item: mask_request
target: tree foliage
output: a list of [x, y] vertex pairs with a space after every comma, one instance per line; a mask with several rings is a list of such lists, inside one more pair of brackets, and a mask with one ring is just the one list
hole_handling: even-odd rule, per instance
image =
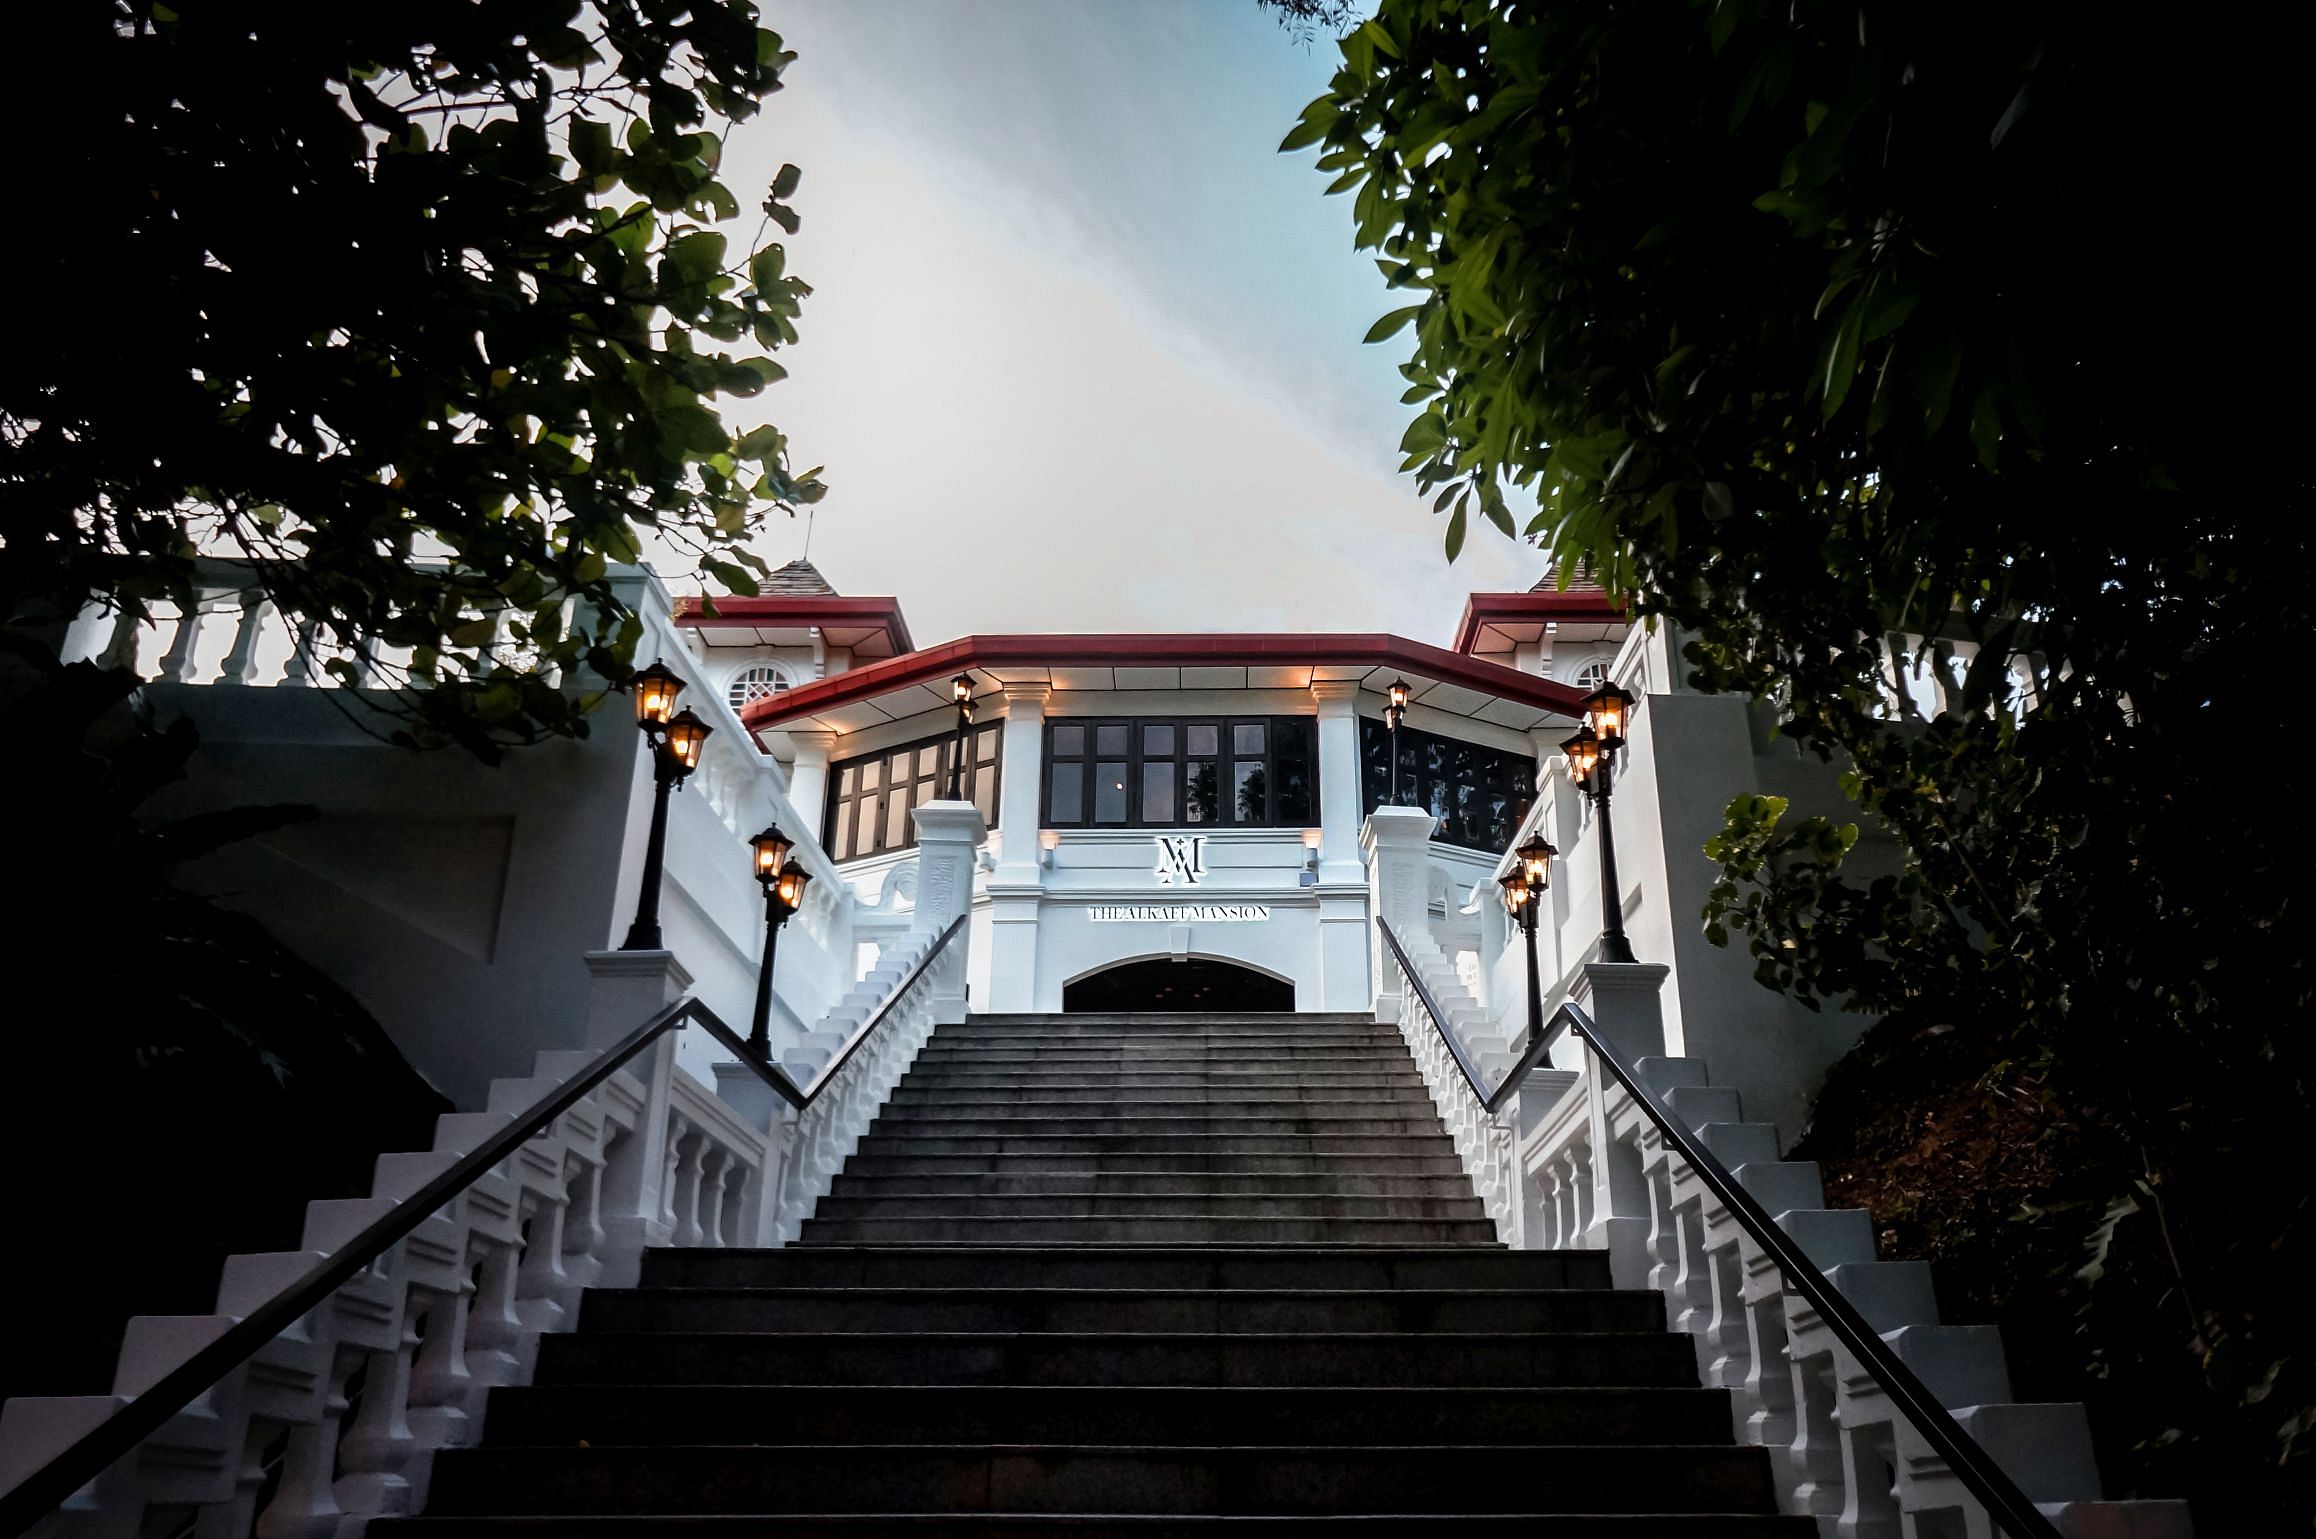
[[[503, 743], [584, 730], [583, 700], [547, 682], [558, 669], [623, 675], [638, 632], [605, 581], [609, 564], [636, 560], [646, 530], [690, 549], [727, 588], [748, 593], [762, 564], [740, 543], [764, 512], [818, 499], [818, 472], [793, 472], [778, 430], [730, 431], [715, 404], [776, 382], [806, 286], [785, 271], [782, 246], [732, 240], [740, 199], [719, 178], [723, 126], [751, 117], [793, 57], [745, 0], [414, 0], [385, 6], [269, 5], [250, 0], [61, 0], [17, 18], [19, 57], [38, 66], [26, 123], [43, 137], [15, 161], [18, 209], [34, 212], [5, 257], [17, 317], [0, 382], [0, 596], [12, 619], [66, 613], [93, 597], [130, 611], [188, 598], [196, 552], [245, 558], [280, 611], [318, 627], [345, 682], [407, 681], [413, 728], [491, 754]], [[791, 165], [764, 197], [756, 230], [797, 228]]]
[[[1402, 304], [1368, 334], [1408, 348], [1406, 467], [1436, 499], [1452, 559], [1475, 519], [1538, 541], [1676, 627], [1695, 683], [1771, 701], [1783, 732], [1839, 764], [1862, 816], [1895, 834], [1902, 868], [1872, 881], [1844, 869], [1854, 832], [1753, 796], [1731, 807], [1710, 923], [1746, 934], [1765, 984], [1880, 1015], [1957, 1025], [2045, 1060], [2108, 1158], [2117, 1205], [2097, 1204], [2082, 1238], [2155, 1256], [2167, 1296], [2140, 1312], [2198, 1388], [2145, 1414], [2143, 1476], [2303, 1508], [2316, 1367], [2303, 1310], [2276, 1308], [2281, 1270], [2306, 1261], [2308, 957], [2293, 941], [2294, 865], [2311, 817], [2277, 721], [2293, 711], [2284, 671], [2308, 632], [2309, 469], [2290, 449], [2306, 387], [2246, 365], [2247, 341], [2284, 360], [2305, 355], [2306, 292], [2288, 250], [2253, 233], [2272, 199], [2261, 157], [2296, 158], [2280, 47], [2248, 58], [2233, 35], [2083, 7], [1702, 0], [1655, 6], [1388, 0], [1342, 42], [1343, 67], [1282, 146], [1313, 149]], [[2291, 1189], [2249, 1208], [2242, 1188], [2282, 1170]], [[2180, 87], [2225, 76], [2228, 112]]]

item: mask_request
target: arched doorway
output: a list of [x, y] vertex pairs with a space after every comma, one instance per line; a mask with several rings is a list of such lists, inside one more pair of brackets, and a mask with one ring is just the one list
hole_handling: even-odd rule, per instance
[[1295, 984], [1228, 961], [1206, 958], [1144, 960], [1120, 964], [1088, 975], [1064, 985], [1063, 1008], [1065, 1013], [1165, 1012], [1170, 1013], [1291, 1012], [1295, 1006]]

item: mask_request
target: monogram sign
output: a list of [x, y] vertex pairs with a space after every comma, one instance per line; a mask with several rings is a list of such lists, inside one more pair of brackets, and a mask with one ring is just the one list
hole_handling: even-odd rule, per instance
[[1197, 886], [1205, 874], [1203, 863], [1204, 836], [1159, 834], [1152, 836], [1158, 849], [1158, 862], [1154, 872], [1161, 885]]

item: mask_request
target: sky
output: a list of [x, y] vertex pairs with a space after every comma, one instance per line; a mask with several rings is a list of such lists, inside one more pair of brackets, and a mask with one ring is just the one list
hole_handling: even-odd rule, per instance
[[[919, 644], [988, 631], [1384, 630], [1444, 643], [1469, 592], [1531, 586], [1544, 559], [1480, 526], [1453, 568], [1443, 559], [1440, 522], [1397, 469], [1404, 339], [1368, 348], [1359, 338], [1394, 301], [1369, 256], [1353, 251], [1347, 199], [1326, 197], [1310, 151], [1280, 156], [1276, 145], [1333, 71], [1333, 42], [1297, 43], [1251, 0], [765, 0], [765, 19], [798, 54], [781, 91], [727, 140], [724, 174], [747, 208], [785, 160], [803, 169], [788, 268], [812, 284], [784, 382], [725, 409], [736, 427], [771, 419], [790, 435], [797, 466], [824, 465], [829, 489], [810, 526], [810, 558], [840, 592], [899, 596]], [[807, 521], [775, 518], [756, 548], [776, 564], [806, 552]]]

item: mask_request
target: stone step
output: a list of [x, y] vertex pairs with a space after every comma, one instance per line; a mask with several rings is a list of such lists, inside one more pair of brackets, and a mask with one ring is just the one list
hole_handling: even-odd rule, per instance
[[1372, 1290], [1355, 1292], [1267, 1290], [971, 1289], [638, 1289], [588, 1291], [579, 1314], [580, 1332], [781, 1333], [1223, 1333], [1233, 1335], [1327, 1333], [1642, 1332], [1664, 1328], [1661, 1294], [1626, 1291], [1556, 1289], [1525, 1291]]
[[1462, 1193], [1436, 1196], [1388, 1196], [1379, 1194], [1276, 1191], [1230, 1194], [1183, 1189], [1157, 1193], [983, 1194], [947, 1193], [933, 1196], [831, 1195], [822, 1199], [814, 1213], [815, 1220], [901, 1220], [957, 1217], [1053, 1219], [1100, 1216], [1115, 1218], [1271, 1218], [1466, 1220], [1484, 1216], [1478, 1198], [1468, 1187]]
[[[699, 1539], [974, 1539], [1174, 1539], [1180, 1535], [1222, 1539], [1438, 1539], [1441, 1529], [1437, 1516], [1333, 1515], [1323, 1517], [1176, 1514], [1160, 1518], [1128, 1515], [863, 1513], [810, 1515], [710, 1515], [685, 1517], [676, 1532]], [[1527, 1511], [1456, 1516], [1456, 1534], [1557, 1539], [1816, 1539], [1818, 1528], [1806, 1517], [1732, 1515], [1574, 1515]], [[384, 1539], [407, 1534], [413, 1539], [652, 1539], [671, 1532], [668, 1521], [658, 1516], [570, 1516], [450, 1517], [376, 1520], [367, 1531]]]
[[945, 1089], [1150, 1088], [1171, 1085], [1240, 1088], [1273, 1087], [1288, 1089], [1327, 1087], [1334, 1090], [1375, 1091], [1422, 1087], [1411, 1071], [1377, 1071], [1337, 1068], [1293, 1068], [1247, 1065], [1118, 1071], [1026, 1066], [1018, 1070], [1000, 1073], [937, 1065], [929, 1068], [919, 1063], [900, 1082], [904, 1090], [937, 1085]]
[[1210, 1170], [1089, 1171], [1070, 1169], [1028, 1173], [1013, 1169], [913, 1174], [853, 1173], [858, 1160], [834, 1181], [828, 1199], [887, 1200], [913, 1198], [969, 1199], [996, 1196], [1060, 1196], [1161, 1195], [1188, 1193], [1226, 1196], [1282, 1193], [1345, 1196], [1471, 1198], [1473, 1185], [1462, 1173], [1420, 1175], [1377, 1172], [1371, 1165], [1287, 1173]]
[[901, 1086], [887, 1099], [885, 1115], [916, 1112], [1077, 1117], [1187, 1115], [1208, 1112], [1231, 1115], [1356, 1115], [1385, 1110], [1402, 1117], [1434, 1109], [1428, 1094], [1417, 1088], [1347, 1092], [1339, 1088], [1253, 1087], [1138, 1087], [1120, 1083], [1105, 1087], [1009, 1089], [984, 1090]]
[[1176, 1249], [955, 1249], [889, 1246], [801, 1249], [650, 1250], [643, 1257], [640, 1282], [649, 1287], [888, 1287], [1322, 1289], [1514, 1290], [1610, 1287], [1607, 1252], [1408, 1248], [1285, 1250], [1267, 1247]]
[[1069, 1440], [1131, 1446], [1276, 1444], [1292, 1440], [1359, 1445], [1420, 1443], [1477, 1446], [1545, 1442], [1576, 1445], [1726, 1442], [1730, 1428], [1727, 1392], [1692, 1388], [1377, 1388], [1371, 1389], [959, 1386], [820, 1386], [812, 1389], [706, 1384], [697, 1386], [517, 1387], [493, 1391], [484, 1440], [490, 1446], [792, 1443], [808, 1436], [824, 1442], [935, 1443], [953, 1440], [961, 1427], [997, 1443], [1048, 1443]]
[[1113, 1136], [1206, 1134], [1218, 1136], [1440, 1136], [1442, 1127], [1437, 1114], [1428, 1110], [1419, 1115], [1382, 1116], [1352, 1112], [1284, 1109], [1272, 1114], [1187, 1111], [1181, 1114], [1049, 1115], [1031, 1112], [1012, 1114], [1001, 1108], [947, 1107], [910, 1107], [876, 1118], [869, 1135], [904, 1132], [946, 1137], [1016, 1135], [1026, 1133], [1074, 1136]]
[[[1280, 1175], [1348, 1180], [1423, 1177], [1469, 1181], [1452, 1155], [1441, 1153], [1310, 1154], [1306, 1153], [1209, 1153], [1194, 1145], [1179, 1152], [1015, 1153], [997, 1152], [934, 1154], [912, 1152], [895, 1143], [861, 1147], [837, 1179], [999, 1174], [1043, 1178], [1060, 1174], [1102, 1181], [1112, 1176], [1197, 1173], [1250, 1181]], [[1424, 1145], [1437, 1148], [1437, 1140], [1423, 1140]]]
[[1330, 1066], [1378, 1071], [1411, 1064], [1405, 1046], [1397, 1042], [1366, 1044], [1322, 1044], [1306, 1042], [1253, 1044], [1176, 1041], [1105, 1045], [1080, 1043], [952, 1044], [933, 1041], [920, 1050], [916, 1064], [981, 1064], [1118, 1067], [1165, 1067], [1200, 1064], [1294, 1066]]
[[1012, 1026], [969, 1023], [939, 1027], [934, 1040], [949, 1042], [1040, 1044], [1124, 1042], [1166, 1040], [1193, 1042], [1300, 1038], [1307, 1040], [1405, 1043], [1398, 1025], [1369, 1022], [1319, 1022], [1284, 1016], [1205, 1024], [1175, 1018], [1133, 1023], [1094, 1023], [1057, 1030], [1042, 1025]]
[[1430, 1155], [1446, 1144], [1436, 1121], [1427, 1133], [1353, 1132], [1263, 1133], [1226, 1130], [1064, 1132], [1033, 1120], [1020, 1127], [991, 1130], [968, 1125], [897, 1121], [874, 1125], [862, 1140], [854, 1159], [892, 1155], [965, 1155], [1056, 1156], [1076, 1160], [1095, 1160], [1114, 1155], [1222, 1158], [1257, 1155], [1364, 1158], [1398, 1155]]
[[1669, 1332], [1627, 1333], [1273, 1333], [1235, 1336], [1152, 1333], [584, 1333], [543, 1337], [533, 1383], [544, 1385], [728, 1384], [793, 1386], [1005, 1384], [1009, 1385], [1342, 1387], [1347, 1386], [1486, 1387], [1621, 1386], [1694, 1388], [1698, 1381], [1693, 1343]]
[[1041, 1036], [1061, 1036], [1124, 1031], [1160, 1031], [1194, 1033], [1255, 1029], [1397, 1030], [1393, 1024], [1377, 1021], [1372, 1014], [1301, 1012], [1249, 1012], [1185, 1014], [1151, 1012], [1058, 1015], [973, 1015], [961, 1022], [940, 1028], [945, 1034], [968, 1035], [1014, 1033]]
[[1007, 1217], [807, 1218], [800, 1227], [799, 1245], [954, 1244], [981, 1245], [1060, 1244], [1181, 1246], [1210, 1244], [1477, 1245], [1498, 1243], [1495, 1225], [1487, 1219], [1335, 1218], [1316, 1213], [1237, 1217], [1120, 1215], [1098, 1211], [1081, 1214]]
[[1524, 1445], [1498, 1449], [1435, 1446], [1139, 1448], [1092, 1445], [811, 1445], [449, 1449], [436, 1456], [428, 1508], [443, 1514], [938, 1512], [1268, 1513], [1457, 1514], [1532, 1505], [1541, 1491], [1567, 1511], [1587, 1513], [1772, 1512], [1767, 1454], [1755, 1448]]
[[[1270, 1176], [1308, 1176], [1330, 1180], [1398, 1180], [1402, 1178], [1439, 1178], [1472, 1184], [1449, 1155], [1216, 1155], [1191, 1148], [1180, 1153], [1113, 1153], [1074, 1155], [982, 1153], [978, 1155], [920, 1155], [916, 1153], [875, 1153], [865, 1143], [836, 1180], [930, 1176], [1071, 1176], [1101, 1183], [1113, 1176], [1170, 1176], [1174, 1173], [1209, 1173], [1217, 1178], [1261, 1180]], [[889, 1142], [879, 1150], [900, 1148]]]

